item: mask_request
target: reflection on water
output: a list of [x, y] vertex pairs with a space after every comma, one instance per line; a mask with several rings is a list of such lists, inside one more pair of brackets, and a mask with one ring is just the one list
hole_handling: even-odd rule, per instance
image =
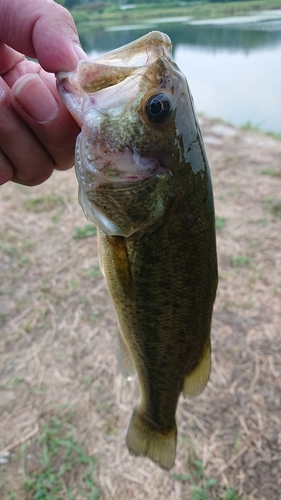
[[239, 20], [238, 18], [202, 21], [194, 22], [187, 18], [152, 20], [128, 26], [116, 26], [106, 29], [81, 25], [80, 36], [82, 44], [87, 53], [92, 57], [130, 42], [154, 29], [159, 29], [167, 33], [172, 39], [174, 50], [174, 57], [181, 70], [186, 74], [195, 102], [197, 110], [211, 116], [219, 117], [237, 125], [249, 122], [266, 130], [281, 132], [281, 120], [280, 116], [281, 104], [281, 11], [271, 11], [270, 13], [260, 14]]
[[213, 53], [203, 51], [197, 48], [191, 48], [184, 45], [176, 47], [175, 60], [187, 77], [194, 99], [197, 111], [203, 112], [209, 116], [222, 118], [227, 121], [236, 125], [241, 125], [248, 122], [266, 131], [281, 132], [281, 66], [277, 61], [281, 61], [281, 45], [273, 49], [265, 49], [248, 54], [239, 51], [230, 53], [226, 50], [217, 51]]

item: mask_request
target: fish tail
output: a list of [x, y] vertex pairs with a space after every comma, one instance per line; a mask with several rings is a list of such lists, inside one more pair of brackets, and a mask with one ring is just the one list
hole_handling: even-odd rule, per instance
[[164, 434], [150, 428], [144, 420], [139, 414], [137, 407], [133, 413], [128, 429], [126, 441], [129, 452], [137, 456], [147, 456], [154, 462], [158, 464], [163, 468], [168, 470], [171, 469], [174, 464], [176, 454], [177, 438], [177, 428], [175, 423], [173, 427], [168, 433]]

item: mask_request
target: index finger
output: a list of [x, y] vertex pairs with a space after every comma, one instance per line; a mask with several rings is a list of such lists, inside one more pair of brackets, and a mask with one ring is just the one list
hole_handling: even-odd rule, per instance
[[82, 57], [87, 57], [83, 53], [73, 18], [67, 10], [52, 0], [12, 0], [1, 0], [0, 5], [0, 40], [16, 50], [32, 58], [37, 58], [40, 64], [46, 71], [54, 73], [61, 71], [71, 71], [77, 66], [78, 60]]

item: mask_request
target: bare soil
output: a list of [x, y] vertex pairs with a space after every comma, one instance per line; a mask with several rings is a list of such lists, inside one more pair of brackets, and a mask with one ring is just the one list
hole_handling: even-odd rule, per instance
[[[1, 240], [0, 282], [0, 457], [6, 450], [10, 451], [8, 462], [0, 466], [0, 499], [11, 499], [12, 490], [17, 500], [29, 498], [22, 488], [23, 476], [20, 450], [22, 443], [26, 443], [25, 473], [29, 474], [40, 469], [38, 438], [43, 425], [54, 415], [64, 418], [66, 412], [72, 411], [71, 425], [86, 454], [97, 457], [95, 481], [100, 489], [99, 499], [187, 500], [191, 498], [190, 481], [185, 479], [195, 458], [203, 462], [205, 478], [217, 478], [217, 484], [209, 490], [209, 498], [219, 499], [225, 486], [235, 488], [240, 496], [252, 500], [277, 500], [281, 498], [281, 345], [280, 341], [281, 307], [281, 142], [258, 132], [242, 130], [215, 120], [201, 118], [201, 124], [211, 168], [218, 226], [217, 235], [220, 279], [212, 326], [212, 374], [207, 387], [201, 396], [188, 400], [180, 399], [177, 415], [178, 425], [178, 450], [176, 464], [172, 471], [164, 472], [147, 459], [130, 457], [125, 445], [126, 428], [138, 397], [137, 381], [128, 382], [117, 373], [115, 351], [116, 320], [103, 277], [98, 269], [96, 237], [74, 238], [78, 228], [85, 228], [86, 221], [77, 201], [77, 182], [73, 171], [55, 173], [49, 181], [38, 187], [28, 188], [10, 183], [1, 188], [0, 219]], [[72, 474], [71, 481], [75, 488], [82, 477]]]

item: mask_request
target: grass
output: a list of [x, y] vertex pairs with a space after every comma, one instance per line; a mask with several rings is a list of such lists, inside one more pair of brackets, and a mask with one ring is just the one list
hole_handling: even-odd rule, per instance
[[281, 202], [280, 200], [276, 200], [272, 197], [270, 196], [265, 198], [264, 198], [263, 202], [262, 202], [264, 210], [271, 213], [274, 217], [279, 218], [281, 217]]
[[[235, 489], [231, 488], [227, 488], [224, 492], [223, 498], [222, 496], [220, 499], [221, 500], [244, 500], [240, 498], [242, 497], [239, 497]], [[243, 499], [245, 500], [247, 499]]]
[[259, 173], [262, 175], [264, 175], [272, 177], [281, 177], [281, 169], [280, 171], [276, 171], [269, 169], [264, 169]]
[[24, 382], [25, 378], [24, 380], [24, 377], [21, 375], [17, 377], [12, 380], [11, 385], [12, 387], [16, 387], [23, 382]]
[[36, 248], [36, 244], [27, 238], [19, 241], [15, 235], [11, 235], [8, 230], [5, 235], [0, 235], [0, 240], [3, 239], [0, 242], [0, 252], [3, 253], [3, 256], [7, 256], [10, 260], [10, 271], [12, 268], [24, 268], [30, 264], [30, 252]]
[[101, 274], [100, 267], [98, 262], [96, 262], [91, 268], [89, 272], [89, 276], [90, 278], [94, 278], [100, 275]]
[[274, 139], [281, 141], [281, 133], [271, 132], [273, 131], [268, 131], [266, 132], [265, 133], [265, 134], [273, 138]]
[[[217, 484], [218, 480], [215, 478], [207, 478], [205, 472], [204, 466], [201, 460], [197, 458], [188, 461], [188, 465], [190, 472], [186, 474], [177, 474], [173, 475], [173, 478], [179, 481], [188, 481], [190, 485], [191, 493], [190, 500], [210, 500], [214, 498], [212, 492], [212, 488]], [[238, 495], [237, 491], [232, 488], [225, 488], [218, 500], [243, 500]], [[195, 453], [193, 449], [192, 454]]]
[[[239, 127], [246, 131], [251, 131], [264, 133], [266, 135], [272, 137], [272, 138], [280, 141], [281, 139], [281, 134], [276, 132], [263, 130], [261, 125], [259, 124], [254, 124], [249, 120]], [[281, 5], [280, 3], [280, 7], [281, 9]]]
[[[26, 472], [26, 465], [27, 447], [25, 443], [21, 449], [21, 466], [24, 479], [22, 487], [26, 494], [24, 498], [38, 500], [60, 500], [64, 498], [68, 500], [75, 500], [75, 498], [82, 496], [88, 500], [98, 500], [99, 490], [95, 484], [94, 475], [96, 458], [87, 456], [73, 435], [71, 426], [57, 417], [53, 417], [48, 424], [43, 424], [41, 433], [38, 438], [38, 443], [41, 449], [40, 460], [41, 466], [39, 470], [30, 474]], [[77, 470], [83, 468], [82, 479], [79, 483], [79, 487], [73, 488], [72, 483], [75, 476], [77, 481]], [[14, 492], [9, 492], [10, 498], [11, 499], [16, 497]]]
[[54, 193], [49, 193], [51, 194], [36, 196], [30, 196], [23, 200], [23, 205], [26, 211], [41, 212], [47, 211], [51, 210], [59, 205], [65, 205], [65, 201], [64, 197], [58, 194]]
[[[0, 428], [1, 447], [13, 445], [35, 428], [38, 417], [46, 422], [20, 452], [22, 444], [13, 449], [8, 461], [0, 466], [0, 498], [4, 500], [29, 500], [42, 497], [66, 500], [96, 497], [97, 486], [101, 487], [100, 498], [165, 500], [171, 497], [215, 500], [262, 499], [277, 500], [279, 475], [275, 443], [281, 428], [278, 394], [280, 355], [276, 349], [280, 327], [280, 273], [276, 272], [281, 243], [279, 220], [270, 214], [270, 207], [281, 201], [279, 180], [258, 174], [261, 169], [280, 170], [280, 142], [268, 148], [265, 155], [263, 140], [240, 147], [247, 132], [237, 130], [237, 139], [225, 142], [223, 147], [209, 147], [209, 157], [215, 180], [215, 198], [219, 200], [217, 225], [226, 225], [219, 233], [220, 284], [215, 307], [212, 382], [201, 397], [179, 402], [177, 414], [179, 442], [177, 454], [177, 468], [170, 473], [160, 471], [147, 460], [129, 456], [125, 447], [125, 429], [139, 394], [136, 381], [126, 382], [116, 372], [113, 334], [116, 330], [116, 321], [104, 280], [88, 276], [98, 259], [96, 237], [73, 240], [74, 227], [84, 228], [86, 221], [77, 202], [75, 177], [69, 172], [57, 172], [42, 186], [29, 191], [33, 197], [56, 193], [67, 199], [67, 206], [38, 214], [32, 210], [24, 217], [22, 201], [28, 191], [11, 183], [3, 188], [9, 195], [1, 204], [2, 243], [11, 248], [7, 253], [1, 249], [1, 313], [0, 358], [2, 385], [0, 404], [3, 416]], [[49, 417], [68, 410], [59, 410], [63, 403], [68, 403], [74, 411], [73, 421], [57, 422]], [[250, 267], [232, 267], [231, 256], [250, 258]], [[19, 247], [30, 259], [30, 265], [20, 269], [12, 257], [20, 258]], [[50, 217], [61, 210], [60, 226], [64, 234], [58, 233], [58, 225], [53, 222], [53, 232], [49, 231]], [[226, 182], [226, 158], [236, 155], [241, 159], [234, 162]], [[187, 458], [190, 451], [183, 438], [194, 443], [197, 453]], [[91, 458], [92, 452], [99, 462], [78, 462], [79, 457]], [[206, 118], [205, 130], [207, 134], [212, 130], [212, 122]], [[87, 474], [89, 488], [82, 477]], [[61, 446], [54, 444], [63, 438]], [[233, 188], [232, 198], [227, 192]], [[47, 479], [48, 493], [44, 493]], [[61, 490], [51, 492], [55, 486]], [[75, 446], [82, 448], [78, 454]]]
[[217, 230], [221, 230], [225, 228], [226, 224], [226, 219], [224, 217], [216, 216], [215, 219], [215, 225]]
[[81, 239], [90, 237], [95, 236], [97, 232], [97, 227], [92, 224], [85, 224], [82, 228], [78, 227], [75, 228], [73, 236], [74, 239]]
[[232, 263], [233, 267], [245, 267], [249, 266], [250, 262], [249, 258], [248, 258], [244, 256], [233, 256], [232, 259]]
[[260, 125], [258, 124], [253, 124], [249, 119], [248, 121], [241, 125], [241, 128], [246, 131], [261, 131]]

